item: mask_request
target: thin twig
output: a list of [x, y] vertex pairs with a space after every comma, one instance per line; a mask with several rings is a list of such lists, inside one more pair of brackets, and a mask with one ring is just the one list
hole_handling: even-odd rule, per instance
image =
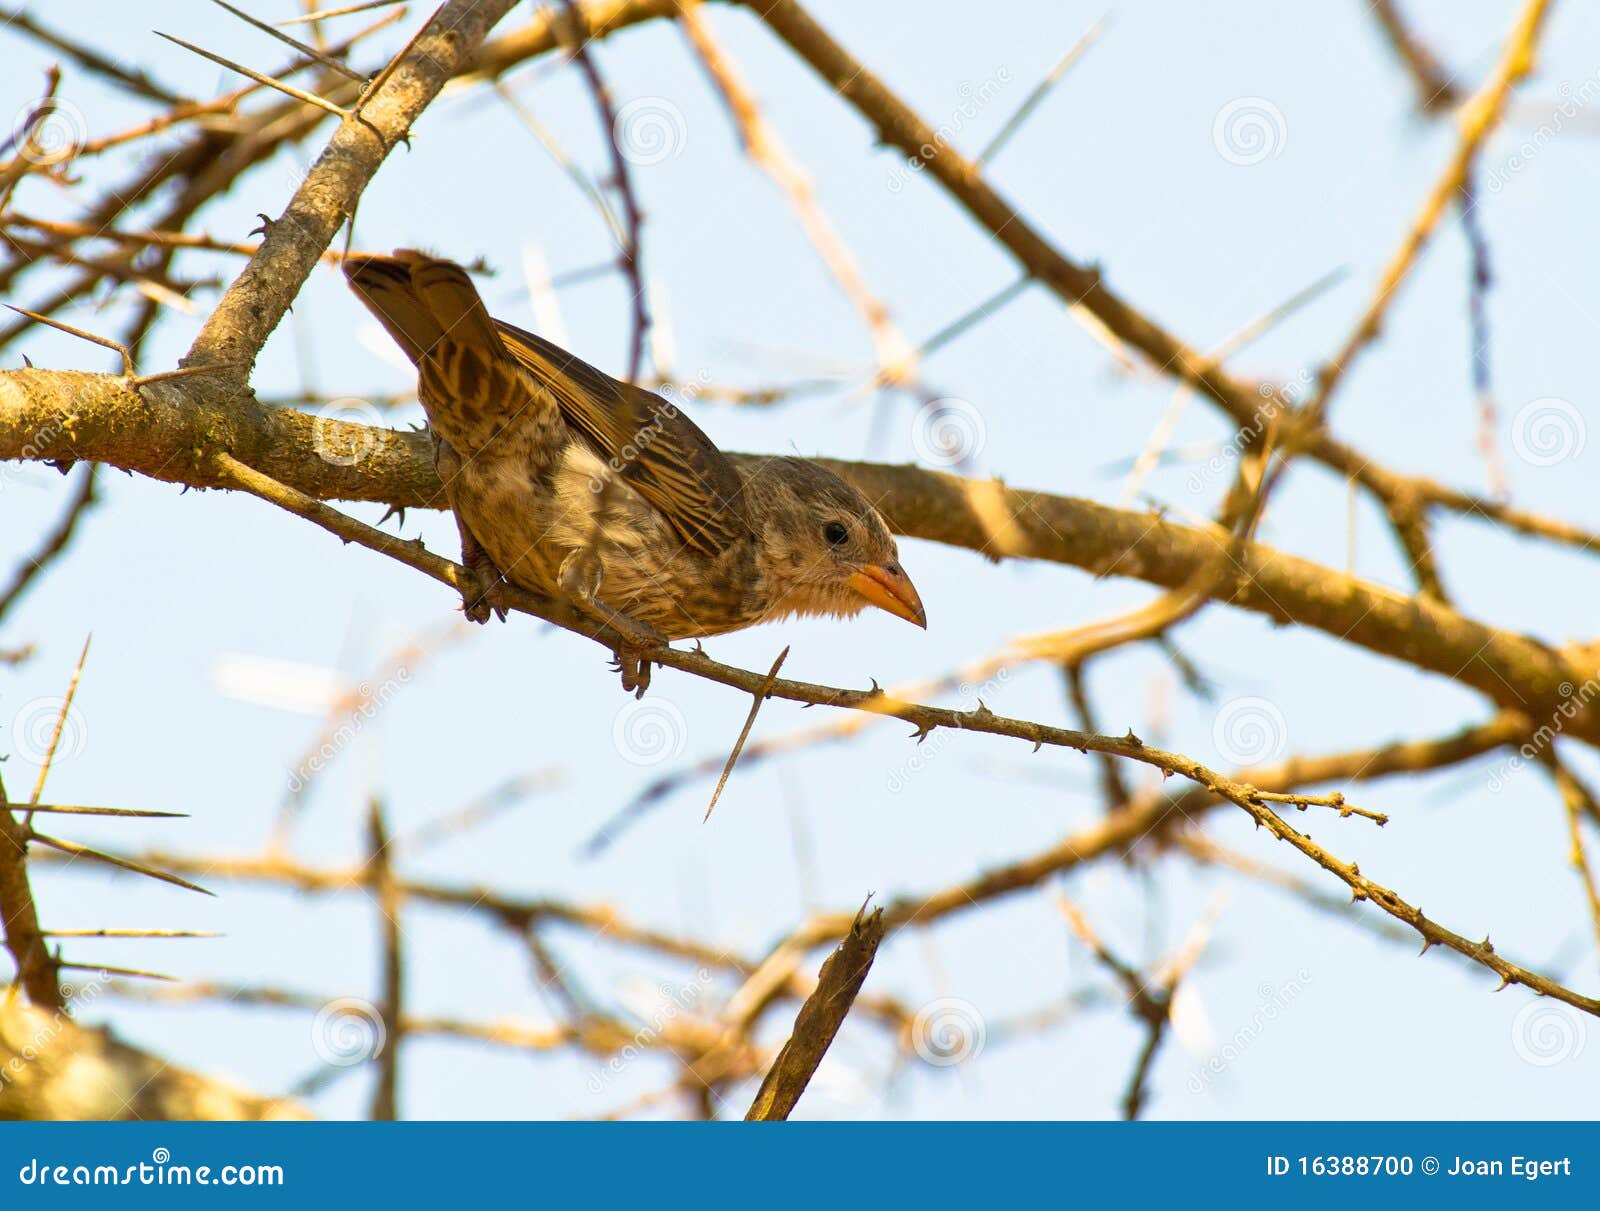
[[627, 160], [622, 151], [616, 113], [609, 90], [589, 50], [591, 35], [583, 7], [575, 0], [560, 0], [573, 32], [573, 39], [567, 49], [578, 66], [592, 96], [610, 153], [613, 184], [621, 201], [627, 237], [621, 253], [621, 265], [631, 285], [632, 326], [627, 363], [626, 382], [637, 383], [640, 378], [650, 322], [643, 272], [641, 235], [643, 216]]
[[766, 698], [766, 692], [772, 685], [791, 649], [786, 645], [775, 660], [761, 688], [753, 697], [750, 710], [720, 775], [707, 807], [703, 820], [708, 820], [742, 752], [760, 709]]

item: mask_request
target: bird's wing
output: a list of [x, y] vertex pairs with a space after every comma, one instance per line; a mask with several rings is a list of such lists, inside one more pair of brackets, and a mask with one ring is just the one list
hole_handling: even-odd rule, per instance
[[624, 481], [662, 514], [683, 542], [707, 555], [717, 555], [750, 531], [742, 495], [742, 480], [730, 461], [700, 429], [668, 401], [651, 392], [618, 381], [549, 342], [498, 319], [496, 325], [508, 351], [524, 370], [553, 396], [565, 422], [620, 474]]

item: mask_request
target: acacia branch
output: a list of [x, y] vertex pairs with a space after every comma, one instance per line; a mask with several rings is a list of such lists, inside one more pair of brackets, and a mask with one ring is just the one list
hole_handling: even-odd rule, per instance
[[1518, 532], [1588, 549], [1600, 543], [1600, 537], [1566, 523], [1534, 515], [1416, 476], [1397, 473], [1300, 416], [1272, 389], [1228, 374], [1218, 360], [1171, 333], [1106, 286], [1098, 268], [1074, 260], [1054, 245], [987, 181], [979, 165], [965, 157], [836, 40], [794, 0], [734, 0], [750, 10], [872, 126], [878, 141], [897, 148], [920, 167], [981, 227], [1015, 258], [1025, 273], [1051, 290], [1070, 308], [1083, 308], [1119, 343], [1142, 354], [1150, 366], [1202, 393], [1248, 434], [1258, 434], [1271, 424], [1283, 424], [1285, 454], [1303, 453], [1348, 480], [1354, 480], [1385, 504], [1403, 499], [1498, 523]]
[[[1364, 876], [1355, 863], [1344, 861], [1283, 820], [1270, 803], [1306, 804], [1315, 801], [1303, 795], [1271, 793], [1226, 777], [1181, 754], [1153, 748], [1130, 732], [1124, 737], [1110, 737], [996, 715], [980, 702], [974, 710], [963, 711], [897, 701], [877, 688], [861, 691], [783, 680], [720, 664], [698, 650], [683, 653], [662, 645], [649, 653], [651, 661], [751, 693], [815, 705], [827, 705], [892, 716], [913, 724], [919, 740], [939, 727], [1024, 739], [1038, 748], [1047, 745], [1118, 756], [1181, 776], [1244, 810], [1255, 823], [1345, 883], [1354, 901], [1369, 900], [1422, 935], [1425, 950], [1442, 944], [1501, 976], [1501, 988], [1518, 983], [1600, 1017], [1600, 1000], [1580, 994], [1498, 955], [1488, 937], [1475, 943], [1430, 919], [1393, 890]], [[346, 541], [366, 544], [458, 588], [470, 578], [468, 570], [427, 552], [420, 542], [404, 543], [274, 482], [223, 454], [216, 463], [237, 486], [323, 526]], [[507, 605], [616, 648], [623, 639], [608, 627], [578, 615], [568, 607], [506, 584], [501, 587]], [[1341, 817], [1350, 814], [1340, 798]]]
[[[1566, 734], [1600, 744], [1600, 716], [1591, 693], [1577, 693], [1596, 673], [1537, 639], [1481, 623], [1430, 599], [1411, 597], [1258, 543], [1239, 543], [1226, 531], [1178, 526], [1152, 515], [905, 466], [818, 460], [865, 492], [897, 533], [972, 549], [991, 557], [1031, 558], [1071, 564], [1101, 575], [1127, 576], [1170, 589], [1192, 587], [1205, 570], [1222, 566], [1225, 573], [1207, 582], [1210, 597], [1282, 622], [1293, 622], [1473, 687], [1501, 707], [1559, 723]], [[0, 459], [93, 460], [191, 487], [236, 487], [216, 459], [223, 453], [308, 498], [378, 501], [401, 507], [444, 506], [425, 436], [360, 426], [258, 404], [239, 386], [218, 375], [197, 375], [145, 384], [120, 376], [30, 369], [0, 372]], [[454, 584], [442, 560], [422, 571]], [[327, 461], [322, 450], [355, 451], [359, 458]], [[687, 670], [695, 656], [670, 653]]]
[[1425, 113], [1434, 114], [1454, 108], [1460, 99], [1460, 93], [1453, 82], [1451, 74], [1428, 46], [1413, 32], [1398, 9], [1397, 0], [1372, 0], [1370, 10], [1377, 21], [1386, 40], [1412, 80], [1417, 96], [1418, 107]]
[[[58, 983], [56, 962], [50, 951], [40, 924], [28, 874], [28, 847], [31, 830], [12, 815], [4, 784], [0, 780], [0, 924], [5, 944], [16, 967], [16, 981], [35, 1005], [61, 1011], [65, 1003]], [[7, 998], [0, 991], [0, 1004]]]
[[344, 119], [280, 217], [269, 225], [260, 248], [212, 311], [182, 364], [188, 366], [227, 364], [249, 366], [294, 299], [389, 152], [408, 136], [414, 122], [452, 76], [464, 67], [493, 24], [512, 8], [516, 0], [447, 0], [357, 111]]
[[[1494, 70], [1483, 86], [1462, 104], [1459, 120], [1460, 133], [1455, 150], [1384, 269], [1364, 312], [1340, 349], [1323, 367], [1316, 394], [1307, 409], [1320, 422], [1326, 414], [1329, 398], [1356, 358], [1380, 335], [1388, 309], [1428, 243], [1449, 203], [1465, 190], [1472, 165], [1485, 141], [1498, 125], [1511, 92], [1533, 68], [1538, 39], [1550, 9], [1550, 0], [1527, 0]], [[1463, 194], [1463, 206], [1471, 201]]]

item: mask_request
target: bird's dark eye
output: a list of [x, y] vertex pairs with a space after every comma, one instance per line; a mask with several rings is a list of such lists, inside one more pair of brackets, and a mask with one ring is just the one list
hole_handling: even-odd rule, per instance
[[848, 536], [847, 528], [840, 522], [834, 521], [826, 524], [823, 529], [823, 536], [830, 545], [837, 546], [844, 544], [847, 540]]

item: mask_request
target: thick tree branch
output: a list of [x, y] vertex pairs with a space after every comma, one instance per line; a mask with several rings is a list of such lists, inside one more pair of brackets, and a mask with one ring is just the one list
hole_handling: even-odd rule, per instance
[[[1177, 589], [1194, 584], [1204, 569], [1222, 564], [1228, 574], [1210, 581], [1210, 596], [1281, 622], [1294, 622], [1475, 688], [1503, 709], [1523, 712], [1577, 738], [1600, 744], [1600, 712], [1583, 688], [1597, 673], [1534, 638], [1486, 625], [1425, 597], [1407, 596], [1261, 544], [1235, 542], [1229, 533], [1174, 525], [1154, 515], [1113, 509], [1087, 500], [1011, 489], [997, 481], [975, 481], [905, 466], [820, 460], [866, 492], [898, 533], [973, 549], [988, 556], [1043, 559]], [[141, 385], [126, 377], [28, 369], [0, 373], [0, 459], [93, 460], [195, 488], [236, 486], [215, 461], [221, 452], [309, 497], [435, 507], [440, 493], [425, 435], [369, 428], [258, 404], [237, 386], [205, 374]], [[317, 451], [339, 453], [332, 462]]]
[[408, 137], [413, 122], [449, 79], [466, 65], [492, 25], [512, 8], [516, 0], [449, 0], [410, 45], [380, 87], [343, 121], [279, 219], [270, 224], [260, 248], [211, 313], [183, 364], [251, 366], [264, 343], [282, 318], [390, 150]]

